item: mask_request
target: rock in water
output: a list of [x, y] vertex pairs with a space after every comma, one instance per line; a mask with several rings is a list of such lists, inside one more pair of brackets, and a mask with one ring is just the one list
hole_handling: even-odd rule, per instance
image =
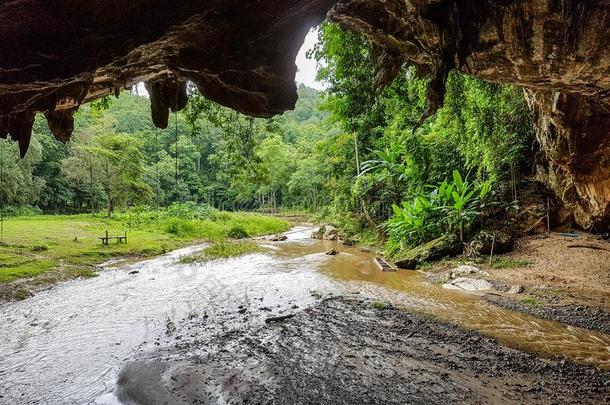
[[395, 263], [398, 268], [415, 270], [418, 264], [427, 261], [432, 261], [440, 259], [444, 257], [459, 254], [462, 250], [462, 244], [455, 235], [446, 235], [416, 247], [405, 253]]
[[448, 283], [444, 284], [443, 287], [449, 289], [457, 289], [471, 292], [474, 291], [483, 291], [490, 290], [493, 286], [487, 281], [482, 279], [468, 278], [464, 277], [460, 277], [454, 280], [453, 280]]
[[316, 239], [323, 239], [323, 238], [325, 231], [325, 225], [322, 225], [321, 227], [312, 233], [311, 238]]
[[287, 236], [285, 235], [280, 234], [278, 235], [274, 235], [268, 240], [276, 242], [277, 241], [283, 241], [287, 240]]
[[331, 249], [324, 254], [333, 256], [339, 254], [339, 252], [338, 251], [334, 249]]
[[507, 292], [507, 293], [512, 294], [518, 294], [523, 293], [525, 289], [524, 288], [522, 285], [513, 285]]
[[324, 240], [337, 240], [338, 238], [338, 232], [336, 228], [332, 225], [328, 225], [325, 227], [325, 231], [323, 237]]

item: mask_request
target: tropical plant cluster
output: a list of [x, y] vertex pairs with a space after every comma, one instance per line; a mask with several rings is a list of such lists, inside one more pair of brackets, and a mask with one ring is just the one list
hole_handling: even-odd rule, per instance
[[411, 200], [402, 202], [401, 206], [393, 204], [393, 216], [382, 225], [388, 234], [387, 253], [393, 255], [407, 248], [436, 238], [444, 234], [456, 233], [463, 243], [465, 232], [480, 216], [487, 202], [490, 192], [491, 185], [490, 181], [477, 181], [473, 182], [463, 179], [459, 171], [453, 170], [451, 182], [444, 181], [437, 186], [431, 186], [431, 191], [426, 194], [419, 194]]

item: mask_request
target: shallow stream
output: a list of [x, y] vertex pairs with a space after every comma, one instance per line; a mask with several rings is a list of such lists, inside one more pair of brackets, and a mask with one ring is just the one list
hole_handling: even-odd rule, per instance
[[[610, 336], [533, 317], [494, 306], [474, 295], [449, 290], [427, 283], [420, 273], [409, 271], [387, 273], [379, 271], [373, 263], [371, 254], [325, 241], [310, 239], [312, 228], [298, 227], [287, 233], [288, 240], [283, 242], [258, 241], [266, 248], [264, 252], [226, 260], [217, 260], [202, 264], [180, 264], [179, 258], [201, 250], [203, 246], [184, 248], [154, 259], [138, 262], [118, 262], [110, 265], [95, 278], [64, 283], [24, 301], [0, 304], [0, 404], [112, 404], [118, 402], [112, 394], [118, 370], [137, 351], [153, 347], [159, 336], [191, 314], [212, 314], [231, 309], [252, 308], [251, 317], [256, 322], [270, 316], [298, 311], [328, 294], [356, 294], [390, 302], [486, 334], [505, 344], [545, 356], [562, 356], [573, 361], [610, 369]], [[332, 247], [341, 253], [333, 257], [324, 253]]]

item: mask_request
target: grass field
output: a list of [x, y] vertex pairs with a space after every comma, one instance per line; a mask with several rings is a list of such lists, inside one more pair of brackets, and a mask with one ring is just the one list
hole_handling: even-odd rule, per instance
[[[4, 219], [3, 242], [0, 246], [0, 285], [24, 278], [35, 278], [43, 276], [51, 282], [82, 276], [93, 276], [96, 265], [110, 258], [128, 256], [153, 256], [196, 241], [213, 241], [220, 242], [230, 239], [230, 235], [253, 236], [282, 232], [289, 228], [289, 223], [283, 219], [247, 213], [214, 212], [208, 219], [191, 219], [177, 218], [166, 215], [156, 217], [152, 213], [138, 214], [120, 214], [112, 219], [88, 215], [59, 216], [51, 215], [11, 218]], [[112, 240], [107, 247], [101, 244], [100, 238], [106, 231], [111, 235], [122, 235], [127, 230], [128, 244], [117, 244]]]

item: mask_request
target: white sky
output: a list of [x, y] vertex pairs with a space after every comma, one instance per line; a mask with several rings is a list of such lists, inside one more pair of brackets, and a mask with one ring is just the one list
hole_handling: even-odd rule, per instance
[[296, 83], [303, 83], [309, 87], [311, 87], [320, 90], [326, 88], [325, 83], [320, 82], [315, 80], [317, 70], [316, 61], [307, 59], [305, 54], [308, 50], [312, 49], [317, 41], [317, 29], [314, 28], [308, 33], [296, 59], [296, 63], [298, 70], [296, 76]]

